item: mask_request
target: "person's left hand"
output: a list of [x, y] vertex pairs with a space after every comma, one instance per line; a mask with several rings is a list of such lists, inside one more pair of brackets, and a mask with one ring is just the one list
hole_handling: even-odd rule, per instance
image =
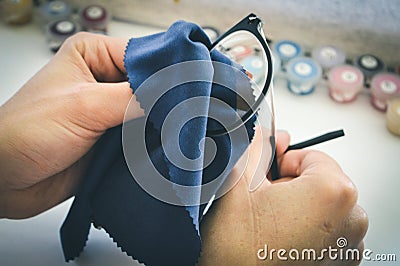
[[[126, 108], [132, 96], [132, 91], [127, 81], [123, 61], [124, 52], [128, 40], [86, 33], [79, 33], [67, 40], [56, 55], [6, 103], [0, 109], [0, 217], [15, 218], [24, 218], [33, 216], [54, 206], [73, 195], [81, 176], [91, 148], [99, 137], [108, 129], [122, 123]], [[134, 113], [130, 114], [131, 118], [143, 115], [138, 103]]]

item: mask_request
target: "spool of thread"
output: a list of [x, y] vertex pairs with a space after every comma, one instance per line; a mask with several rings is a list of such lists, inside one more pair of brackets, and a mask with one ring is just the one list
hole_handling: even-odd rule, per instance
[[6, 23], [11, 24], [23, 24], [28, 22], [32, 19], [33, 9], [33, 1], [31, 0], [2, 0], [4, 1], [0, 1], [0, 13], [2, 18]]
[[357, 68], [353, 66], [349, 65], [341, 65], [333, 68], [327, 73], [328, 81], [329, 93], [332, 99], [337, 102], [343, 103], [350, 102], [356, 99], [357, 96], [363, 87], [364, 79], [363, 73]]
[[46, 33], [49, 47], [52, 51], [56, 52], [67, 38], [78, 32], [80, 28], [78, 24], [71, 20], [57, 20], [59, 21], [54, 21], [49, 24], [47, 28], [47, 32]]
[[314, 60], [310, 58], [304, 57], [298, 57], [294, 58], [288, 62], [287, 69], [288, 89], [293, 93], [299, 95], [305, 95], [309, 94], [313, 92], [316, 84], [320, 79], [322, 74], [322, 70], [318, 63]]
[[278, 56], [281, 60], [283, 64], [287, 63], [289, 61], [294, 58], [302, 55], [303, 53], [302, 47], [297, 43], [289, 40], [282, 40], [275, 43], [274, 42], [273, 49], [274, 51]]
[[281, 61], [279, 56], [277, 56], [275, 52], [271, 52], [272, 54], [273, 66], [274, 70], [274, 74], [279, 74], [281, 71]]
[[383, 71], [385, 66], [384, 65], [383, 61], [377, 57], [371, 54], [364, 54], [359, 57], [355, 60], [355, 64], [363, 73], [366, 79], [369, 79], [376, 74]]
[[377, 109], [381, 111], [386, 111], [388, 99], [389, 100], [400, 96], [400, 75], [385, 72], [376, 75], [372, 78], [371, 85], [371, 102], [373, 106]]
[[216, 28], [208, 26], [203, 26], [205, 27], [202, 27], [204, 31], [207, 35], [210, 38], [211, 42], [215, 42], [218, 38], [220, 35], [219, 31]]
[[107, 27], [110, 19], [111, 18], [110, 13], [106, 8], [100, 5], [88, 5], [81, 10], [80, 14], [80, 18], [81, 24], [84, 29], [88, 31], [102, 31], [106, 32], [107, 31]]
[[43, 25], [46, 25], [51, 22], [59, 20], [68, 19], [72, 12], [72, 8], [71, 7], [67, 2], [59, 0], [55, 0], [55, 1], [48, 2], [43, 5], [41, 9], [41, 18]]
[[244, 45], [237, 45], [228, 49], [227, 54], [234, 60], [239, 61], [246, 57], [251, 55], [254, 53], [254, 49], [251, 48], [251, 47]]
[[255, 55], [251, 55], [244, 58], [244, 59], [239, 62], [244, 68], [245, 69], [251, 73], [253, 77], [253, 80], [257, 83], [261, 83], [265, 76], [265, 64], [262, 58], [262, 57]]
[[340, 49], [332, 45], [327, 45], [323, 46], [319, 46], [312, 50], [312, 58], [318, 62], [325, 71], [330, 69], [336, 66], [341, 65], [345, 63], [346, 56], [344, 52]]
[[400, 98], [394, 98], [388, 102], [388, 107], [386, 113], [386, 124], [389, 131], [396, 135], [400, 136]]

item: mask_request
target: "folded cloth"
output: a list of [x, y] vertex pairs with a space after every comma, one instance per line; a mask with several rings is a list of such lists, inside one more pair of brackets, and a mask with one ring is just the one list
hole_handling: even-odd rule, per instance
[[[230, 172], [249, 144], [254, 134], [254, 117], [232, 133], [208, 137], [207, 131], [221, 127], [222, 121], [234, 121], [242, 111], [236, 109], [237, 92], [241, 90], [247, 93], [251, 90], [248, 80], [244, 81], [243, 69], [218, 52], [214, 51], [210, 52], [211, 43], [201, 28], [195, 24], [179, 21], [172, 25], [166, 32], [140, 38], [131, 38], [125, 52], [125, 65], [130, 85], [145, 112], [145, 117], [126, 122], [122, 125], [108, 130], [95, 145], [93, 157], [67, 216], [60, 230], [61, 241], [66, 261], [76, 258], [82, 251], [87, 241], [91, 223], [104, 229], [122, 250], [135, 259], [147, 265], [194, 265], [198, 260], [201, 250], [200, 223], [210, 195], [205, 193], [202, 187], [212, 181], [216, 181], [211, 190], [211, 194], [217, 193], [227, 180]], [[168, 202], [145, 190], [139, 182], [152, 178], [159, 173], [170, 185], [162, 189], [162, 193], [168, 196]], [[174, 161], [178, 158], [179, 150], [189, 161], [184, 168]], [[166, 68], [168, 80], [154, 80], [155, 76]], [[173, 121], [172, 132], [162, 133], [167, 120]], [[226, 71], [217, 64], [231, 66], [238, 71]], [[208, 163], [208, 152], [214, 149], [212, 161]], [[188, 67], [179, 68], [180, 63], [189, 63]], [[240, 131], [245, 133], [245, 138], [236, 136]], [[223, 103], [214, 103], [211, 99], [220, 99]], [[195, 66], [196, 71], [188, 72], [191, 66]], [[171, 88], [164, 88], [168, 84], [176, 84]], [[175, 111], [172, 120], [167, 116]], [[173, 131], [176, 125], [180, 126], [179, 131]], [[212, 139], [212, 143], [205, 141], [206, 137]], [[188, 83], [179, 81], [188, 78]], [[211, 82], [217, 78], [218, 84]], [[153, 174], [151, 168], [157, 169]], [[175, 69], [169, 67], [178, 65]]]

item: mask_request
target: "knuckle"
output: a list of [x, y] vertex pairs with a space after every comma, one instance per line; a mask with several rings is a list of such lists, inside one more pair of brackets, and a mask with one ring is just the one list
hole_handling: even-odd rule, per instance
[[343, 207], [347, 206], [350, 208], [354, 206], [357, 200], [358, 196], [358, 191], [356, 187], [352, 181], [344, 174], [340, 173], [341, 174], [335, 174], [330, 176], [331, 181], [325, 182], [322, 189], [325, 200], [329, 203], [334, 203]]
[[356, 205], [356, 206], [353, 210], [353, 220], [356, 226], [358, 235], [359, 235], [359, 242], [363, 239], [366, 234], [367, 231], [369, 226], [369, 221], [368, 216], [364, 209], [358, 205]]
[[358, 191], [354, 183], [346, 176], [346, 177], [339, 181], [338, 189], [339, 191], [339, 199], [341, 202], [353, 205], [356, 203], [358, 196]]
[[320, 151], [315, 151], [310, 151], [307, 159], [316, 162], [313, 166], [315, 172], [321, 173], [325, 177], [321, 179], [320, 185], [326, 199], [331, 202], [335, 202], [341, 204], [345, 204], [350, 207], [354, 207], [358, 197], [358, 191], [355, 185], [347, 175], [343, 172], [341, 168], [336, 161], [326, 154]]
[[87, 32], [79, 32], [67, 38], [64, 42], [61, 48], [62, 49], [76, 49], [81, 50], [84, 45], [87, 41], [92, 39], [95, 35], [95, 34]]
[[87, 32], [79, 32], [67, 38], [66, 42], [69, 43], [73, 43], [71, 44], [82, 42], [80, 41], [87, 40], [89, 38], [91, 38], [92, 34]]

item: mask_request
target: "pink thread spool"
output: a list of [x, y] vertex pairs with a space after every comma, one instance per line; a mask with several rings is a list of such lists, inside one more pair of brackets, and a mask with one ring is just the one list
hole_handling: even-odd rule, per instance
[[250, 46], [242, 45], [236, 45], [228, 50], [227, 53], [233, 60], [239, 60], [251, 55], [255, 52], [254, 51]]
[[80, 18], [81, 24], [85, 30], [90, 31], [97, 31], [95, 32], [101, 31], [106, 32], [107, 30], [108, 23], [110, 19], [110, 12], [104, 7], [100, 5], [90, 5], [85, 7], [84, 7], [80, 13]]
[[395, 74], [385, 72], [376, 75], [372, 78], [371, 85], [371, 102], [374, 107], [378, 110], [382, 111], [386, 111], [387, 107], [387, 101], [395, 97], [400, 97], [400, 76]]
[[353, 66], [349, 65], [342, 65], [332, 68], [328, 73], [328, 80], [329, 92], [332, 99], [337, 102], [344, 103], [354, 101], [359, 93], [363, 87], [364, 78], [363, 74], [360, 70]]

